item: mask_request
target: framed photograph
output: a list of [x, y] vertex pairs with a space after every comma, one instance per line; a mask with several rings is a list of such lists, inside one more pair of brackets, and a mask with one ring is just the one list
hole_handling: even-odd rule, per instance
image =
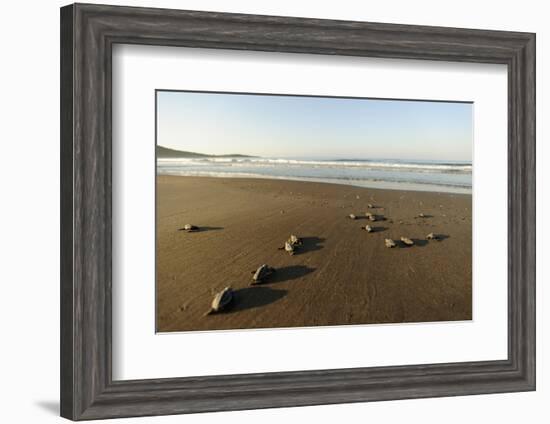
[[80, 4], [61, 8], [61, 415], [78, 420], [524, 391], [535, 390], [535, 34], [527, 33]]
[[[473, 103], [216, 92], [156, 91], [156, 175], [156, 332], [236, 329], [305, 327], [367, 324], [472, 320], [472, 225], [471, 212]], [[229, 281], [239, 282], [238, 287], [225, 287]]]

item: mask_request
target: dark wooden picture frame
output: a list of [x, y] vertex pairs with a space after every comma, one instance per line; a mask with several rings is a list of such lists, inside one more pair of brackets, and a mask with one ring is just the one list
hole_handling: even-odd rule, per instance
[[[530, 33], [493, 31], [280, 17], [76, 4], [61, 8], [61, 406], [61, 416], [75, 420], [311, 405], [535, 390], [535, 35]], [[117, 43], [319, 54], [506, 64], [508, 72], [508, 359], [489, 361], [198, 377], [113, 381], [111, 377], [111, 311], [112, 163], [111, 65], [112, 47]]]

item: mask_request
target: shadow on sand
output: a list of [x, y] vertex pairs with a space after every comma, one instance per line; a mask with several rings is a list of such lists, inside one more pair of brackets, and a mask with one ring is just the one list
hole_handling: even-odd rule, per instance
[[[380, 226], [371, 226], [371, 231], [372, 233], [376, 233], [385, 231], [389, 229], [388, 227]], [[366, 228], [363, 226], [360, 228], [364, 230]]]
[[415, 243], [414, 244], [413, 246], [409, 246], [405, 245], [401, 240], [400, 242], [400, 247], [402, 248], [421, 247], [428, 245], [429, 241], [424, 239], [422, 239], [412, 238], [411, 240]]
[[417, 247], [423, 247], [427, 245], [431, 242], [433, 242], [437, 243], [446, 239], [450, 237], [449, 235], [437, 234], [435, 234], [437, 240], [428, 240], [424, 239], [412, 238], [410, 239], [414, 242], [414, 246], [409, 246], [404, 243], [400, 240], [397, 241], [398, 246], [401, 248], [405, 248], [407, 249]]
[[301, 265], [293, 265], [291, 266], [277, 268], [276, 272], [269, 277], [264, 284], [277, 283], [293, 280], [300, 278], [315, 271], [316, 268], [312, 268], [307, 266]]
[[356, 220], [367, 220], [374, 223], [374, 222], [387, 221], [387, 219], [385, 215], [371, 213], [371, 215], [374, 217], [374, 221], [371, 221], [368, 216], [364, 215], [358, 216], [357, 215]]
[[287, 290], [277, 289], [273, 289], [269, 287], [253, 286], [255, 287], [244, 288], [238, 289], [234, 291], [234, 303], [232, 308], [225, 312], [229, 314], [240, 311], [265, 306], [275, 302], [288, 294]]
[[198, 227], [198, 229], [190, 231], [186, 231], [183, 227], [178, 229], [178, 231], [181, 231], [191, 233], [195, 233], [211, 231], [222, 230], [225, 228], [223, 227], [218, 227], [204, 226], [200, 226], [202, 227]]
[[302, 243], [296, 250], [295, 255], [299, 255], [305, 253], [322, 249], [323, 248], [322, 243], [324, 243], [326, 239], [317, 237], [300, 237]]

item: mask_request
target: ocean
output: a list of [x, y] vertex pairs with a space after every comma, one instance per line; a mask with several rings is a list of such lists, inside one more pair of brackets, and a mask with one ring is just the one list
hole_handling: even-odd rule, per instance
[[339, 159], [333, 160], [243, 157], [205, 157], [197, 158], [157, 159], [157, 175], [261, 178], [265, 178], [334, 183], [364, 187], [392, 189], [461, 193], [472, 193], [472, 162], [449, 161], [379, 159], [375, 160], [359, 159]]

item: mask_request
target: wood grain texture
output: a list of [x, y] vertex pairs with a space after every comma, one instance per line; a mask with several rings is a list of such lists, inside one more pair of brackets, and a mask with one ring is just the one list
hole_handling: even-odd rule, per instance
[[60, 382], [60, 408], [62, 416], [74, 416], [74, 405], [76, 401], [73, 392], [75, 387], [73, 370], [74, 358], [74, 341], [73, 337], [75, 320], [73, 314], [73, 296], [74, 292], [72, 272], [74, 266], [73, 249], [73, 179], [73, 98], [73, 32], [72, 5], [61, 9], [61, 25], [60, 38], [61, 42], [60, 61], [61, 78], [60, 85], [61, 89], [60, 98], [60, 132], [61, 136], [60, 153], [60, 187], [61, 191], [60, 200], [60, 243], [61, 309], [60, 320], [61, 324], [60, 343]]
[[[535, 34], [281, 17], [76, 4], [61, 9], [61, 415], [74, 420], [261, 408], [534, 390], [535, 386]], [[114, 43], [120, 43], [360, 56], [507, 64], [509, 72], [509, 182], [509, 259], [509, 359], [500, 361], [364, 368], [127, 381], [111, 381], [111, 150], [111, 52]]]

